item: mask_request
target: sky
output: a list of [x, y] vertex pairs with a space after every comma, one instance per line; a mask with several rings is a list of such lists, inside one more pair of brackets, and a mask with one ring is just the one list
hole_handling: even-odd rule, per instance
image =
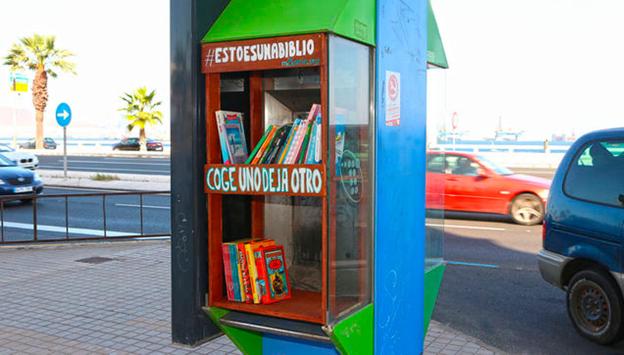
[[440, 30], [450, 68], [443, 73], [435, 73], [429, 89], [438, 99], [430, 112], [435, 112], [437, 120], [450, 122], [452, 112], [457, 112], [457, 129], [477, 135], [492, 134], [501, 118], [504, 128], [526, 131], [524, 138], [542, 139], [550, 138], [552, 134], [579, 134], [596, 129], [622, 126], [624, 115], [624, 47], [622, 39], [624, 32], [624, 0], [431, 0]]
[[[5, 57], [12, 44], [20, 38], [36, 33], [57, 36], [57, 46], [74, 52], [78, 75], [63, 74], [49, 81], [49, 101], [45, 116], [45, 136], [62, 137], [62, 131], [55, 122], [54, 111], [60, 102], [67, 102], [72, 110], [72, 121], [68, 129], [68, 136], [101, 138], [107, 136], [118, 138], [126, 133], [124, 128], [126, 123], [118, 109], [123, 106], [119, 96], [143, 85], [156, 90], [158, 99], [163, 100], [164, 126], [146, 130], [149, 137], [168, 138], [169, 123], [169, 0], [118, 0], [96, 1], [72, 0], [18, 0], [20, 1], [0, 1], [0, 57]], [[34, 110], [32, 106], [30, 93], [19, 98], [9, 92], [9, 72], [6, 66], [0, 65], [0, 138], [13, 135], [12, 108], [16, 107], [20, 137], [34, 136]]]
[[[445, 121], [449, 127], [452, 113], [457, 112], [458, 129], [478, 138], [491, 136], [501, 121], [503, 128], [525, 131], [523, 139], [548, 139], [553, 134], [580, 134], [595, 129], [619, 126], [623, 116], [624, 52], [621, 36], [624, 32], [624, 0], [431, 0], [435, 12], [450, 66], [448, 70], [430, 71], [429, 91], [431, 98], [428, 109], [436, 127]], [[122, 93], [143, 85], [156, 89], [164, 104], [165, 124], [157, 129], [148, 129], [148, 135], [164, 138], [168, 137], [169, 114], [169, 0], [119, 0], [97, 1], [71, 0], [22, 0], [0, 2], [0, 56], [4, 56], [14, 41], [34, 33], [57, 35], [57, 46], [75, 51], [78, 76], [64, 75], [50, 81], [50, 99], [46, 113], [46, 134], [58, 138], [63, 134], [54, 121], [54, 108], [63, 100], [71, 105], [74, 118], [67, 133], [71, 136], [118, 137], [124, 134], [124, 121], [117, 109], [122, 105], [119, 97]], [[0, 138], [12, 135], [12, 108], [16, 106], [20, 136], [32, 136], [34, 132], [34, 113], [29, 95], [17, 99], [8, 92], [8, 69], [0, 65]]]

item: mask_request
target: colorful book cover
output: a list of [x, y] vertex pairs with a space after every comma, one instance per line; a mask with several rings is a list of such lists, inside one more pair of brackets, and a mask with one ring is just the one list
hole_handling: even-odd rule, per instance
[[301, 120], [297, 118], [293, 124], [293, 128], [290, 131], [290, 135], [289, 133], [288, 138], [286, 141], [286, 145], [284, 145], [284, 148], [277, 162], [279, 164], [284, 164], [285, 161], [289, 151], [291, 147], [293, 142], [293, 137], [294, 139], [297, 134], [298, 129], [299, 131], [299, 125], [301, 124]]
[[303, 164], [305, 161], [308, 146], [310, 141], [310, 137], [312, 129], [315, 125], [315, 124], [316, 123], [312, 122], [308, 125], [307, 129], [299, 155], [297, 162], [299, 164]]
[[261, 160], [261, 159], [264, 155], [265, 154], [268, 147], [271, 143], [277, 130], [277, 126], [272, 126], [271, 129], [262, 145], [259, 150], [255, 158], [253, 159], [252, 164], [258, 164]]
[[316, 140], [316, 136], [318, 133], [319, 124], [316, 121], [313, 126], [308, 147], [306, 154], [306, 158], [305, 163], [308, 164], [314, 164], [315, 162], [315, 154]]
[[224, 272], [226, 287], [226, 292], [228, 301], [236, 301], [234, 293], [234, 286], [232, 278], [232, 273], [231, 258], [229, 249], [229, 245], [223, 244], [222, 249], [224, 265]]
[[[257, 304], [261, 303], [261, 298], [263, 293], [261, 286], [258, 282], [258, 275], [255, 255], [254, 251], [259, 249], [263, 247], [274, 245], [274, 241], [268, 239], [266, 240], [250, 242], [245, 244], [245, 248], [249, 269], [249, 273], [251, 282], [253, 298], [253, 303]], [[266, 286], [264, 289], [266, 290]]]
[[248, 153], [244, 130], [242, 113], [238, 112], [224, 111], [216, 111], [218, 125], [222, 125], [225, 135], [227, 152], [230, 164], [242, 164], [248, 159]]
[[255, 157], [261, 147], [268, 138], [269, 135], [274, 127], [273, 125], [270, 125], [265, 131], [263, 135], [260, 140], [251, 153], [248, 158], [245, 162], [245, 164], [250, 164]]
[[247, 260], [247, 254], [245, 250], [245, 243], [241, 242], [237, 244], [238, 253], [239, 261], [239, 266], [241, 270], [243, 286], [243, 291], [245, 296], [244, 301], [247, 303], [253, 303], [253, 297], [252, 290], [251, 281], [249, 273], [249, 268]]
[[229, 251], [230, 259], [230, 267], [232, 278], [232, 285], [234, 296], [234, 301], [240, 302], [242, 299], [239, 277], [239, 271], [238, 264], [237, 249], [235, 243], [223, 243], [228, 247]]
[[234, 253], [236, 256], [236, 262], [238, 274], [238, 281], [240, 296], [240, 302], [246, 302], [246, 294], [244, 284], [242, 265], [241, 260], [241, 256], [238, 249], [236, 242], [233, 246]]
[[276, 163], [279, 156], [285, 144], [284, 143], [289, 135], [293, 125], [286, 125], [280, 128], [279, 136], [277, 136], [276, 140], [272, 143], [272, 147], [269, 153], [264, 156], [261, 163], [268, 164]]
[[266, 276], [268, 300], [262, 303], [272, 303], [291, 298], [291, 292], [290, 283], [288, 277], [287, 266], [286, 266], [283, 247], [278, 245], [262, 248], [262, 259], [266, 272]]
[[313, 104], [309, 112], [306, 120], [302, 122], [293, 141], [293, 143], [288, 153], [287, 157], [285, 161], [286, 164], [292, 164], [296, 163], [302, 147], [302, 145], [308, 130], [308, 126], [313, 123], [315, 119], [320, 112], [321, 106], [318, 104]]

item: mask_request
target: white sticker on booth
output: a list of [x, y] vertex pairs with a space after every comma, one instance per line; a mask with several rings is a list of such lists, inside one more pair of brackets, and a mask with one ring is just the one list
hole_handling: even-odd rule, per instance
[[400, 100], [401, 92], [400, 73], [396, 72], [386, 71], [385, 90], [386, 107], [385, 114], [385, 122], [386, 126], [400, 126]]

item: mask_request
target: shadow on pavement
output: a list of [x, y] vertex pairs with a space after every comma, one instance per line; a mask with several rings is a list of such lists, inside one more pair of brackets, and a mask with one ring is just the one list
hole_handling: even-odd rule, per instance
[[[544, 281], [539, 272], [535, 255], [504, 247], [491, 240], [470, 238], [447, 230], [445, 234], [445, 260], [459, 260], [466, 262], [496, 264], [499, 268], [486, 268], [470, 266], [448, 265], [444, 277], [433, 318], [438, 321], [464, 333], [480, 339], [486, 343], [510, 353], [537, 354], [624, 354], [624, 342], [608, 347], [597, 345], [578, 335], [567, 315], [565, 301], [565, 292], [554, 287]], [[466, 260], [467, 253], [474, 256], [474, 260]]]

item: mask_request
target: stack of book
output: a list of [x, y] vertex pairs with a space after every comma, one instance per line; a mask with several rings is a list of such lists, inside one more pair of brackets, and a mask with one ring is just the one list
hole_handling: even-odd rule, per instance
[[222, 247], [227, 298], [230, 301], [258, 304], [268, 304], [291, 298], [291, 292], [285, 260], [283, 247], [275, 244], [273, 240], [267, 239], [257, 241], [245, 240], [223, 243]]
[[296, 119], [293, 124], [284, 125], [280, 127], [271, 125], [267, 128], [262, 137], [245, 162], [245, 164], [317, 164], [321, 162], [321, 139], [322, 135], [321, 116], [321, 106], [317, 104], [313, 104], [309, 113], [307, 119]]

